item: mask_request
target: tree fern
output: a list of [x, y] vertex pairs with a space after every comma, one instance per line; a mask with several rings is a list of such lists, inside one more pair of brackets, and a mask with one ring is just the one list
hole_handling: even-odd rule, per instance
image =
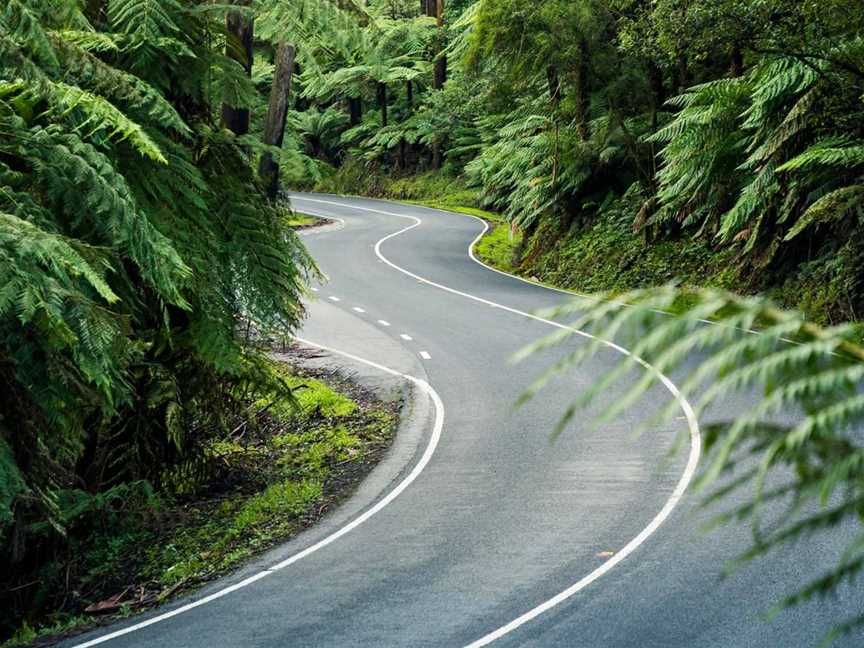
[[176, 36], [180, 31], [180, 27], [177, 23], [177, 15], [183, 11], [182, 5], [176, 0], [108, 0], [107, 7], [107, 16], [112, 28], [118, 32], [139, 37], [146, 41], [153, 41], [159, 38]]
[[[251, 143], [218, 130], [210, 98], [235, 81], [223, 53], [224, 10], [185, 1], [109, 0], [106, 14], [91, 26], [76, 0], [14, 0], [0, 7], [0, 406], [0, 544], [16, 548], [4, 568], [4, 586], [24, 578], [46, 548], [60, 548], [81, 503], [81, 484], [100, 496], [140, 478], [158, 483], [166, 468], [199, 457], [206, 435], [218, 434], [226, 409], [237, 401], [231, 394], [233, 380], [260, 380], [259, 352], [246, 345], [237, 328], [244, 321], [270, 336], [296, 328], [304, 313], [299, 299], [315, 266], [284, 219], [283, 209], [270, 205], [261, 194], [246, 155]], [[254, 91], [248, 80], [237, 84], [237, 101], [245, 101]]]

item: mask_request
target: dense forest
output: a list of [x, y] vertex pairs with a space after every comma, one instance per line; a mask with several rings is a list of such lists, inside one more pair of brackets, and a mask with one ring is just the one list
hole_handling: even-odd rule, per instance
[[[527, 238], [514, 264], [528, 274], [582, 290], [632, 287], [680, 277], [748, 291], [775, 288], [783, 302], [804, 308], [815, 320], [837, 322], [857, 318], [862, 300], [857, 274], [862, 250], [849, 232], [859, 218], [861, 201], [862, 10], [853, 0], [820, 2], [633, 0], [446, 2], [372, 2], [361, 15], [350, 5], [309, 4], [316, 11], [292, 13], [300, 72], [295, 82], [295, 161], [286, 177], [294, 186], [316, 182], [326, 190], [442, 200], [500, 211]], [[587, 265], [608, 269], [605, 275], [580, 273]], [[391, 181], [420, 173], [416, 183]], [[605, 258], [614, 251], [618, 264]]]
[[[857, 237], [864, 201], [864, 7], [859, 0], [345, 0], [1, 0], [0, 19], [0, 521], [3, 605], [22, 611], [55, 608], [69, 550], [126, 505], [188, 486], [207, 465], [211, 447], [262, 392], [292, 398], [292, 388], [256, 341], [290, 335], [303, 319], [301, 299], [316, 268], [291, 228], [285, 188], [415, 199], [497, 213], [513, 270], [583, 291], [637, 289], [675, 279], [743, 292], [767, 291], [822, 324], [858, 320], [864, 310], [864, 245]], [[779, 336], [798, 336], [805, 352], [778, 360], [775, 348], [740, 346], [706, 365], [731, 375], [725, 387], [782, 379], [798, 387], [777, 395], [776, 406], [807, 398], [817, 446], [806, 446], [801, 431], [770, 459], [797, 467], [812, 496], [854, 481], [842, 511], [813, 525], [859, 514], [862, 457], [856, 446], [831, 435], [864, 410], [854, 388], [861, 378], [858, 336], [846, 328], [826, 331], [763, 304], [720, 293], [695, 291], [683, 319], [669, 321], [641, 352], [674, 365], [684, 350], [730, 341], [696, 337], [692, 324], [711, 315], [743, 328], [762, 323]], [[778, 431], [759, 426], [755, 415], [722, 444], [714, 475], [730, 461], [734, 440], [749, 437], [761, 451]], [[680, 293], [637, 293], [628, 319], [680, 305]], [[860, 551], [805, 595], [826, 591], [864, 566]], [[614, 313], [607, 310], [582, 322], [601, 328]], [[3, 618], [0, 637], [12, 636], [19, 620]], [[843, 395], [847, 408], [824, 410]], [[840, 455], [843, 469], [825, 470]], [[806, 382], [818, 368], [825, 380]]]

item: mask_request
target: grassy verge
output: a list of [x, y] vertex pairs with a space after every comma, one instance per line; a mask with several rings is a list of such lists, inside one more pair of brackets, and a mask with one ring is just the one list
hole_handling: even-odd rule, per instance
[[249, 401], [250, 416], [209, 449], [211, 472], [192, 491], [171, 495], [143, 487], [134, 496], [117, 502], [91, 536], [78, 543], [73, 554], [56, 561], [49, 569], [66, 570], [72, 579], [55, 608], [23, 621], [14, 637], [3, 644], [4, 648], [17, 646], [129, 615], [158, 604], [219, 577], [265, 549], [286, 540], [319, 519], [332, 506], [346, 496], [387, 450], [394, 434], [398, 406], [381, 402], [373, 394], [333, 375], [314, 374], [290, 365], [277, 365], [295, 394], [296, 404], [263, 393]]
[[518, 273], [519, 256], [523, 243], [523, 236], [518, 230], [514, 232], [508, 223], [493, 223], [487, 233], [475, 246], [475, 252], [480, 259], [491, 266], [509, 273]]
[[295, 211], [290, 213], [287, 217], [287, 222], [288, 226], [297, 229], [304, 229], [317, 226], [326, 222], [327, 220], [316, 216], [310, 215]]

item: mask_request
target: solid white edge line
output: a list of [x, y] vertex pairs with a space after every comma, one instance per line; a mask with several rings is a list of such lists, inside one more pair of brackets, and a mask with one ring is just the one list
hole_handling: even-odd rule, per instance
[[423, 471], [431, 459], [440, 440], [443, 428], [445, 411], [443, 402], [437, 392], [427, 381], [402, 373], [380, 364], [361, 357], [295, 336], [296, 341], [367, 365], [386, 373], [403, 378], [413, 383], [432, 399], [435, 409], [435, 419], [431, 436], [422, 456], [408, 475], [384, 497], [373, 506], [344, 526], [318, 542], [290, 557], [239, 582], [178, 608], [130, 626], [76, 645], [72, 648], [89, 648], [155, 624], [211, 602], [249, 585], [304, 558], [337, 540], [362, 524], [383, 509], [401, 494]]
[[[690, 434], [691, 446], [688, 460], [683, 473], [672, 494], [661, 510], [641, 532], [614, 555], [594, 570], [570, 587], [533, 608], [517, 618], [469, 644], [466, 648], [477, 648], [488, 645], [518, 628], [568, 599], [604, 575], [631, 554], [641, 545], [666, 521], [680, 501], [692, 481], [696, 471], [701, 453], [701, 436], [698, 421], [691, 405], [671, 380], [647, 362], [619, 345], [574, 328], [433, 282], [394, 264], [381, 253], [381, 245], [388, 240], [420, 226], [423, 221], [417, 217], [331, 201], [302, 197], [292, 196], [292, 200], [296, 199], [403, 218], [414, 221], [412, 224], [379, 240], [375, 247], [375, 252], [379, 259], [392, 268], [423, 283], [457, 295], [579, 335], [594, 340], [632, 359], [649, 371], [653, 372], [678, 403], [687, 420]], [[489, 228], [488, 222], [472, 215], [458, 214], [480, 221], [483, 225], [483, 229], [469, 246], [469, 257], [482, 266], [501, 274], [539, 287], [543, 286], [490, 267], [478, 260], [473, 252], [475, 246]]]

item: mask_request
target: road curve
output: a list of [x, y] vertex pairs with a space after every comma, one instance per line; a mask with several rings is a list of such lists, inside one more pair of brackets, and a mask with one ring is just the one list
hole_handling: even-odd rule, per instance
[[[553, 330], [554, 323], [524, 315], [560, 302], [561, 294], [486, 269], [468, 256], [469, 245], [485, 227], [477, 219], [430, 209], [363, 199], [304, 194], [292, 197], [299, 211], [339, 219], [343, 225], [310, 233], [305, 241], [330, 281], [320, 287], [301, 337], [407, 376], [434, 401], [412, 415], [420, 429], [410, 445], [404, 438], [353, 498], [320, 525], [210, 588], [149, 615], [69, 641], [66, 645], [151, 646], [448, 646], [485, 645], [675, 647], [704, 646], [814, 646], [835, 621], [861, 612], [861, 596], [845, 589], [837, 597], [784, 612], [769, 623], [761, 617], [778, 599], [834, 563], [847, 537], [819, 536], [722, 579], [723, 564], [748, 546], [748, 529], [727, 527], [706, 536], [699, 530], [709, 514], [696, 508], [697, 498], [683, 495], [699, 449], [669, 455], [681, 434], [694, 436], [694, 423], [685, 416], [634, 439], [635, 425], [667, 402], [675, 385], [658, 385], [641, 404], [602, 429], [591, 429], [588, 411], [553, 444], [548, 436], [567, 399], [621, 359], [621, 349], [606, 348], [576, 374], [556, 381], [522, 409], [511, 407], [521, 392], [561, 351], [548, 351], [514, 367], [508, 361], [513, 352]], [[745, 406], [743, 402], [728, 402], [718, 416]], [[861, 646], [859, 635], [836, 645]]]

